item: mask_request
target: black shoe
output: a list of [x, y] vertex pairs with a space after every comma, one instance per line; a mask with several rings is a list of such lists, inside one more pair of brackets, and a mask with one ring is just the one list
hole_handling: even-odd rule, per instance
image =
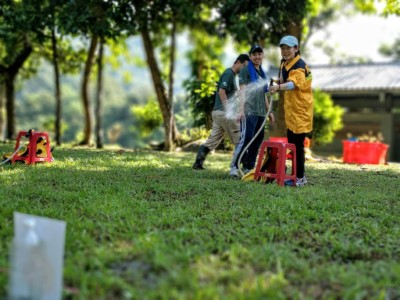
[[194, 163], [192, 167], [193, 169], [200, 170], [204, 170], [205, 169], [202, 164]]
[[194, 168], [192, 169], [204, 169], [203, 164], [207, 156], [210, 151], [211, 150], [203, 145], [199, 148], [196, 158], [196, 159], [192, 167]]

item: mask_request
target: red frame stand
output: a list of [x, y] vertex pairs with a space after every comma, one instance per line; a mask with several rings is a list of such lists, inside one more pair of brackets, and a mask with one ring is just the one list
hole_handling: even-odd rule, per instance
[[[260, 149], [257, 163], [254, 176], [254, 180], [257, 181], [262, 177], [269, 178], [275, 178], [279, 186], [284, 186], [285, 180], [293, 180], [293, 187], [297, 186], [296, 185], [296, 166], [297, 162], [296, 157], [296, 148], [294, 144], [281, 142], [276, 142], [265, 140], [261, 145]], [[263, 172], [261, 170], [263, 163], [265, 153], [268, 153], [268, 148], [271, 148], [270, 154], [272, 157], [272, 159], [276, 159], [276, 173], [268, 173], [267, 171]], [[292, 160], [291, 170], [290, 174], [286, 174], [286, 164], [287, 160]], [[291, 153], [288, 156], [288, 150]]]
[[[28, 155], [24, 156], [20, 156], [17, 152], [12, 159], [12, 163], [15, 163], [17, 161], [25, 161], [26, 164], [33, 164], [37, 162], [51, 162], [52, 158], [50, 146], [50, 140], [47, 132], [41, 132], [29, 131], [31, 132], [24, 131], [20, 131], [17, 137], [14, 152], [19, 148], [21, 138], [29, 136]], [[38, 139], [42, 137], [46, 140], [45, 149], [46, 147], [46, 157], [36, 157]]]

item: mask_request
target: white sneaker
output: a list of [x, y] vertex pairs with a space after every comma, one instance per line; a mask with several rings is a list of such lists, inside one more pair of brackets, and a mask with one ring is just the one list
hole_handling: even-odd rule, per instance
[[233, 177], [238, 177], [239, 175], [238, 170], [237, 168], [233, 166], [234, 167], [231, 167], [229, 175]]
[[296, 186], [303, 186], [308, 183], [308, 182], [305, 176], [301, 177], [303, 178], [297, 178], [296, 182]]

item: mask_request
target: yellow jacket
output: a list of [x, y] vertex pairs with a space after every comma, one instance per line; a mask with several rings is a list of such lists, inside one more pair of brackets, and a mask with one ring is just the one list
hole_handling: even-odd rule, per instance
[[285, 121], [287, 128], [296, 134], [311, 132], [313, 127], [313, 105], [312, 82], [312, 74], [307, 64], [301, 59], [300, 55], [297, 55], [293, 60], [288, 63], [284, 61], [281, 65], [281, 75], [284, 83], [290, 81], [294, 83], [295, 88], [292, 90], [286, 90], [284, 93], [284, 99]]

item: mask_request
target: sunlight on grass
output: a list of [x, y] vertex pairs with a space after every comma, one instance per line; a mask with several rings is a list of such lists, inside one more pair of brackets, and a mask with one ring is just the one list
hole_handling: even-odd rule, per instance
[[[13, 233], [13, 212], [18, 211], [67, 221], [64, 279], [64, 299], [327, 299], [348, 298], [399, 299], [400, 273], [399, 239], [400, 233], [400, 164], [379, 165], [354, 165], [337, 162], [308, 162], [306, 168], [309, 184], [303, 188], [282, 188], [277, 185], [238, 181], [228, 177], [231, 153], [213, 153], [208, 157], [203, 171], [192, 170], [195, 153], [171, 153], [146, 151], [75, 149], [62, 147], [55, 150], [55, 162], [30, 166], [18, 164], [0, 166], [1, 207], [0, 214], [2, 218], [0, 251], [7, 254]], [[6, 294], [7, 274], [0, 271], [0, 294]], [[0, 256], [0, 270], [8, 270], [7, 255]], [[11, 145], [0, 145], [0, 150], [6, 152]]]

